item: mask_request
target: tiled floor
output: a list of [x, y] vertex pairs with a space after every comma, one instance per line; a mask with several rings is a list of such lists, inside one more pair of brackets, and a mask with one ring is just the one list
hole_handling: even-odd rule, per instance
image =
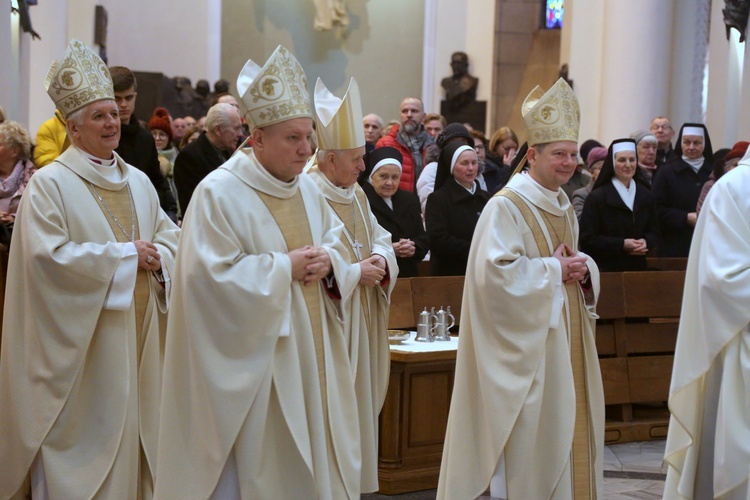
[[[666, 468], [662, 461], [664, 452], [665, 440], [618, 444], [605, 447], [604, 462], [604, 500], [625, 500], [640, 499], [645, 500], [660, 499], [663, 492]], [[362, 500], [434, 500], [436, 495], [435, 489], [418, 492], [391, 496], [376, 494], [362, 496]], [[490, 496], [481, 496], [481, 500], [489, 500]]]

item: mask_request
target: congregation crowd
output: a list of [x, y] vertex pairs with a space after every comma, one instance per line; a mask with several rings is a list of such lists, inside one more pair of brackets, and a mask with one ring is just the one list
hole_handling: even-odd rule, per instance
[[[463, 275], [476, 222], [488, 199], [503, 188], [510, 178], [521, 145], [514, 130], [502, 126], [490, 136], [466, 123], [448, 123], [442, 115], [425, 112], [421, 99], [409, 96], [401, 102], [398, 119], [386, 123], [379, 115], [369, 114], [363, 118], [367, 149], [359, 182], [379, 222], [392, 236], [402, 278], [419, 275], [417, 264], [427, 257], [431, 276]], [[706, 126], [698, 123], [685, 123], [677, 133], [668, 117], [659, 116], [652, 120], [649, 129], [638, 130], [606, 146], [593, 138], [581, 143], [577, 167], [570, 180], [562, 188], [572, 202], [581, 227], [580, 249], [593, 256], [602, 271], [634, 271], [646, 269], [646, 257], [687, 257], [693, 230], [705, 196], [715, 182], [738, 163], [748, 148], [747, 140], [714, 150]], [[214, 103], [205, 117], [173, 117], [165, 107], [156, 108], [149, 119], [141, 121], [134, 114], [137, 91], [135, 75], [126, 67], [110, 67], [122, 133], [116, 152], [127, 162], [145, 172], [158, 192], [161, 206], [174, 222], [181, 221], [196, 187], [205, 176], [225, 162], [251, 133], [237, 100], [228, 91], [211, 94]], [[18, 201], [33, 171], [54, 161], [70, 144], [60, 110], [38, 130], [35, 142], [17, 121], [0, 126], [0, 134], [6, 153], [0, 166], [3, 185], [0, 201], [1, 242], [8, 248]], [[310, 141], [312, 152], [317, 149], [315, 134]]]
[[[418, 276], [428, 258], [431, 276], [466, 276], [459, 347], [438, 492], [440, 499], [474, 499], [488, 490], [493, 498], [602, 498], [604, 431], [604, 396], [595, 338], [600, 271], [645, 271], [648, 257], [688, 257], [694, 230], [723, 206], [708, 195], [709, 215], [700, 215], [709, 190], [732, 192], [720, 179], [747, 157], [748, 141], [714, 151], [706, 125], [685, 122], [677, 134], [668, 117], [656, 116], [649, 126], [604, 145], [592, 138], [578, 146], [580, 111], [573, 90], [562, 77], [546, 92], [537, 86], [524, 101], [525, 144], [506, 126], [489, 135], [425, 110], [421, 98], [405, 97], [393, 122], [362, 112], [362, 99], [354, 77], [340, 99], [319, 78], [310, 97], [304, 70], [292, 54], [280, 45], [262, 67], [250, 59], [236, 80], [239, 99], [219, 91], [205, 117], [173, 116], [161, 106], [144, 122], [134, 115], [139, 86], [131, 69], [106, 66], [93, 51], [74, 39], [61, 62], [52, 64], [45, 87], [57, 110], [32, 139], [20, 123], [0, 117], [0, 240], [9, 256], [0, 359], [0, 456], [11, 457], [0, 468], [0, 498], [355, 498], [378, 489], [378, 417], [389, 383], [388, 313], [396, 278]], [[692, 482], [688, 465], [670, 461], [672, 482]], [[693, 443], [679, 435], [669, 455], [680, 457]], [[703, 389], [691, 372], [685, 379], [698, 400]], [[747, 468], [735, 475], [747, 483]]]

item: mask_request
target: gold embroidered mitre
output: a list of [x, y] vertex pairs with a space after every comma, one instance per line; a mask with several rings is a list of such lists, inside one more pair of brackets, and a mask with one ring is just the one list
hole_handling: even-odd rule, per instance
[[262, 68], [249, 59], [238, 76], [237, 83], [237, 88], [241, 98], [247, 108], [253, 128], [263, 127], [295, 118], [305, 117], [312, 118], [310, 98], [307, 88], [308, 83], [303, 69], [294, 56], [280, 44]]
[[527, 139], [529, 146], [560, 141], [578, 141], [578, 137], [580, 121], [580, 114], [579, 103], [572, 89], [564, 79], [560, 78], [546, 93], [538, 86], [527, 96], [522, 106], [522, 114], [527, 127]]
[[109, 99], [114, 100], [114, 94], [112, 81], [108, 68], [99, 56], [87, 47], [83, 42], [73, 39], [67, 48], [62, 63], [54, 61], [49, 70], [45, 82], [45, 88], [48, 94], [65, 118], [74, 112], [94, 102]]
[[319, 150], [344, 150], [353, 149], [365, 146], [365, 140], [361, 102], [359, 88], [355, 79], [351, 78], [349, 86], [343, 98], [339, 99], [327, 89], [319, 77], [315, 85], [314, 99], [317, 141]]

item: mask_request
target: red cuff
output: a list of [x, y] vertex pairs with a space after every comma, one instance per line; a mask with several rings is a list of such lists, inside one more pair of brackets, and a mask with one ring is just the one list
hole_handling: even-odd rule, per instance
[[580, 281], [579, 284], [581, 288], [584, 292], [587, 292], [592, 290], [592, 283], [590, 278], [590, 274], [583, 279], [585, 280]]
[[336, 300], [341, 300], [341, 294], [337, 283], [334, 274], [329, 278], [327, 277], [322, 280], [322, 283], [327, 294], [331, 299]]
[[387, 260], [383, 257], [386, 263], [385, 273], [386, 273], [383, 279], [382, 281], [381, 279], [380, 286], [382, 287], [387, 286], [390, 282], [390, 275], [389, 268]]

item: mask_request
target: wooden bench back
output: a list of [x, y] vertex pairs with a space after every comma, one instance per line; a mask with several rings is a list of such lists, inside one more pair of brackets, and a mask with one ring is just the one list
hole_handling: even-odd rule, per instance
[[402, 279], [398, 280], [392, 294], [390, 311], [389, 328], [396, 329], [414, 329], [418, 323], [419, 315], [425, 307], [429, 310], [434, 307], [436, 311], [441, 307], [445, 308], [449, 306], [456, 319], [456, 325], [460, 324], [461, 305], [463, 292], [464, 276], [455, 276], [453, 277], [419, 277]]

